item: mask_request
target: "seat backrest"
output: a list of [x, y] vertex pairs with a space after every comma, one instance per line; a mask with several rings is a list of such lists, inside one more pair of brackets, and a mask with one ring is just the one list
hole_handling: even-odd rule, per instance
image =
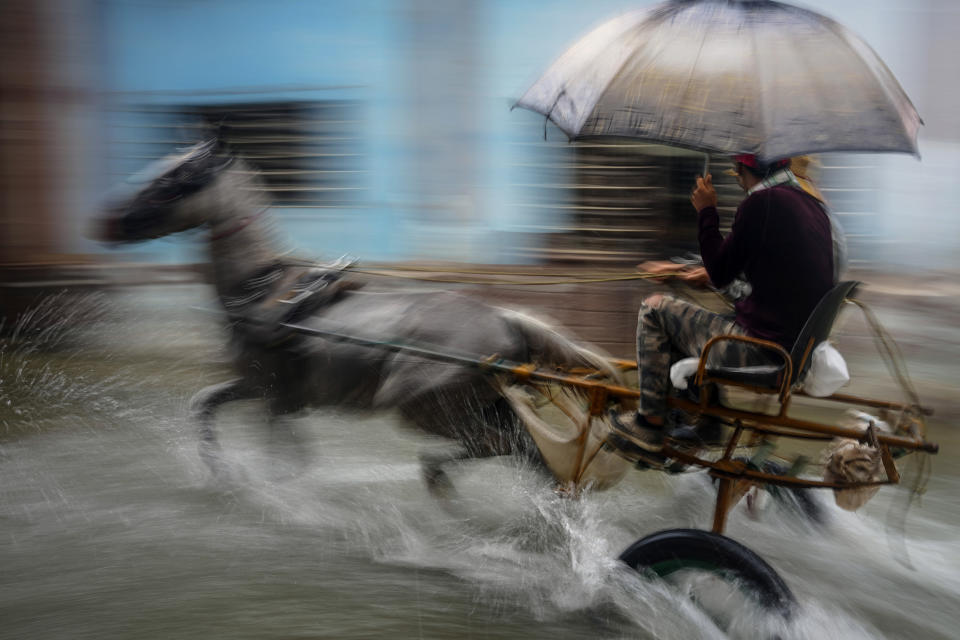
[[846, 281], [838, 284], [828, 291], [818, 303], [804, 325], [790, 353], [794, 368], [791, 382], [791, 386], [803, 377], [810, 365], [810, 356], [814, 347], [829, 337], [831, 330], [845, 299], [855, 296], [855, 290], [861, 283], [857, 281]]

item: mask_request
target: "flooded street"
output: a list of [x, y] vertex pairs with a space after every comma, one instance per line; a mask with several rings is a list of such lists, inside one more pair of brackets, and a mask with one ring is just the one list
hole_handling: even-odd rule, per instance
[[[622, 568], [616, 555], [642, 535], [672, 527], [709, 528], [714, 495], [705, 476], [633, 472], [615, 489], [573, 501], [558, 498], [543, 477], [508, 460], [474, 462], [450, 473], [456, 491], [444, 500], [430, 496], [421, 480], [417, 455], [445, 444], [398, 428], [393, 418], [322, 409], [293, 419], [294, 438], [270, 438], [258, 405], [243, 401], [225, 407], [216, 420], [231, 478], [215, 483], [197, 453], [197, 435], [186, 408], [195, 390], [230, 377], [216, 320], [189, 307], [209, 303], [206, 287], [192, 285], [94, 294], [56, 329], [0, 345], [0, 638], [256, 638], [657, 638], [755, 638], [761, 626], [785, 638], [955, 638], [960, 621], [960, 544], [957, 533], [960, 522], [960, 440], [949, 414], [932, 419], [930, 438], [942, 444], [925, 497], [909, 511], [904, 538], [887, 526], [900, 512], [913, 472], [903, 464], [904, 486], [884, 488], [866, 508], [854, 514], [836, 508], [829, 493], [816, 494], [827, 511], [827, 524], [818, 526], [775, 504], [756, 522], [740, 506], [731, 513], [728, 535], [756, 551], [781, 573], [802, 607], [791, 623], [763, 620], [747, 609], [737, 610], [725, 631], [680, 593]], [[946, 388], [956, 383], [956, 366], [940, 361], [929, 364]]]

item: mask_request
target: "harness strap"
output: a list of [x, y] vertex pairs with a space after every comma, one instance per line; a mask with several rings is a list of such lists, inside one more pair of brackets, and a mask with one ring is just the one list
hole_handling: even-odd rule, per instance
[[214, 241], [222, 239], [234, 234], [245, 228], [266, 212], [269, 207], [264, 207], [257, 213], [241, 218], [237, 224], [227, 230], [210, 236], [210, 241]]

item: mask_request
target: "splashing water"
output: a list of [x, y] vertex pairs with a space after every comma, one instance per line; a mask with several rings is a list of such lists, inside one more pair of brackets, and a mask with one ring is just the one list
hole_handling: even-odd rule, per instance
[[480, 461], [450, 471], [455, 491], [442, 500], [428, 494], [419, 475], [418, 453], [445, 444], [399, 430], [393, 418], [323, 411], [290, 419], [288, 440], [266, 431], [261, 410], [251, 402], [226, 407], [217, 421], [231, 478], [213, 485], [196, 451], [197, 437], [185, 414], [193, 391], [227, 376], [217, 331], [184, 310], [203, 294], [195, 287], [162, 296], [140, 292], [112, 298], [92, 296], [84, 316], [63, 320], [56, 330], [22, 329], [0, 343], [0, 397], [3, 431], [0, 441], [0, 560], [5, 568], [0, 579], [0, 637], [144, 638], [443, 637], [508, 638], [850, 638], [951, 638], [958, 622], [955, 601], [960, 585], [956, 475], [935, 475], [922, 508], [911, 511], [906, 542], [915, 571], [896, 560], [887, 542], [883, 522], [898, 489], [886, 489], [857, 515], [837, 510], [828, 493], [821, 496], [828, 522], [819, 526], [773, 504], [756, 522], [740, 507], [732, 511], [728, 534], [768, 560], [796, 593], [802, 607], [792, 621], [770, 620], [742, 603], [718, 622], [672, 585], [642, 577], [619, 564], [615, 557], [638, 537], [666, 528], [708, 527], [714, 495], [707, 478], [698, 474], [674, 477], [635, 471], [617, 488], [573, 501], [556, 496], [544, 476], [511, 460]]

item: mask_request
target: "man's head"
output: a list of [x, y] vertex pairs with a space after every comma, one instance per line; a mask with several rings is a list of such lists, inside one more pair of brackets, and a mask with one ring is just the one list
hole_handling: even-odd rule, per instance
[[760, 162], [754, 154], [740, 154], [733, 157], [733, 161], [735, 166], [733, 173], [736, 176], [738, 184], [746, 191], [753, 187], [771, 174], [790, 165], [790, 158], [782, 159], [767, 163]]

